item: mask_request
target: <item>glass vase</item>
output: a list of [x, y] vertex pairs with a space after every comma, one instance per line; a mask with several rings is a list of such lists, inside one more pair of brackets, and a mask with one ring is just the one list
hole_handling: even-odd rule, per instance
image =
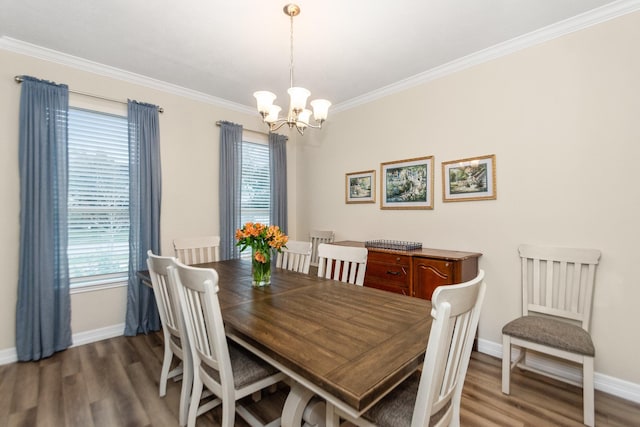
[[262, 256], [258, 256], [258, 260], [256, 257], [257, 252], [256, 248], [252, 248], [252, 286], [257, 287], [262, 287], [270, 285], [271, 279], [271, 255], [269, 250], [266, 255], [261, 252]]

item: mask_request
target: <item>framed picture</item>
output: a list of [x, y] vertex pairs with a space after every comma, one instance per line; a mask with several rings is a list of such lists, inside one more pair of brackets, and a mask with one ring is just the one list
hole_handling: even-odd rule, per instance
[[442, 163], [443, 199], [444, 202], [481, 200], [492, 200], [496, 199], [496, 166], [495, 155], [489, 155], [452, 161]]
[[433, 184], [434, 180], [433, 163], [433, 156], [424, 157], [383, 163], [381, 163], [381, 192], [380, 209], [433, 209]]
[[370, 170], [366, 171], [347, 173], [346, 176], [345, 201], [347, 203], [375, 203], [375, 170]]

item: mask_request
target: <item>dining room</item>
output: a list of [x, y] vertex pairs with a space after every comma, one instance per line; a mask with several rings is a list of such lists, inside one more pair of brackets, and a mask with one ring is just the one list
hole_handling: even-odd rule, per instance
[[[637, 127], [640, 61], [635, 40], [640, 37], [640, 4], [636, 1], [618, 1], [540, 30], [440, 68], [334, 104], [321, 129], [306, 129], [303, 135], [285, 126], [276, 132], [286, 136], [286, 231], [291, 240], [308, 241], [312, 230], [333, 230], [336, 241], [368, 241], [381, 239], [418, 242], [426, 249], [482, 254], [476, 260], [486, 276], [487, 289], [462, 402], [462, 420], [480, 425], [576, 425], [582, 417], [581, 390], [515, 370], [512, 379], [522, 394], [503, 395], [500, 390], [503, 326], [521, 314], [521, 268], [518, 246], [531, 244], [598, 249], [602, 254], [596, 273], [590, 329], [595, 347], [596, 425], [624, 425], [623, 421], [640, 417], [640, 375], [635, 358], [640, 350], [632, 314], [640, 294], [635, 277], [636, 244], [640, 231], [636, 224], [640, 199], [635, 187], [635, 155], [639, 155]], [[0, 33], [0, 138], [4, 143], [0, 163], [2, 196], [0, 234], [5, 242], [0, 264], [7, 277], [0, 289], [0, 396], [0, 410], [0, 419], [11, 425], [28, 425], [43, 403], [41, 393], [68, 393], [69, 399], [82, 401], [80, 413], [110, 411], [124, 403], [90, 400], [103, 392], [116, 399], [120, 385], [128, 392], [141, 425], [161, 425], [157, 412], [176, 420], [180, 384], [169, 382], [166, 400], [156, 396], [162, 355], [162, 335], [156, 332], [131, 338], [123, 338], [128, 299], [126, 281], [70, 289], [72, 348], [36, 363], [16, 362], [16, 313], [20, 258], [20, 173], [19, 166], [20, 102], [22, 85], [15, 82], [15, 76], [30, 76], [70, 86], [69, 106], [119, 116], [127, 115], [127, 105], [112, 100], [134, 99], [161, 107], [159, 127], [162, 190], [158, 253], [174, 255], [173, 240], [183, 237], [221, 234], [221, 122], [241, 124], [246, 138], [266, 141], [270, 130], [252, 104], [227, 101], [223, 97], [118, 68], [25, 41]], [[409, 168], [414, 160], [424, 161], [429, 195], [424, 204], [403, 210], [385, 204], [385, 172], [396, 165]], [[452, 197], [450, 167], [458, 161], [491, 160], [492, 194], [479, 198]], [[363, 204], [349, 199], [349, 177], [369, 178], [374, 186]], [[563, 377], [580, 379], [580, 368], [541, 357], [536, 362]], [[112, 384], [93, 359], [104, 362], [119, 375]], [[216, 411], [201, 425], [219, 425]], [[283, 404], [287, 393], [280, 388], [273, 398]], [[48, 389], [43, 385], [60, 372], [64, 375]], [[20, 393], [25, 378], [29, 395]], [[82, 398], [82, 387], [95, 388]], [[281, 64], [286, 77], [287, 52]], [[98, 378], [92, 385], [81, 375]]]

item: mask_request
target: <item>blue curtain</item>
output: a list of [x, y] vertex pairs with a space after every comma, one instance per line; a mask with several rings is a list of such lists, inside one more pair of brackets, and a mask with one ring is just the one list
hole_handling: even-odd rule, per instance
[[271, 196], [270, 201], [270, 216], [271, 224], [277, 225], [286, 233], [288, 233], [287, 189], [287, 171], [286, 148], [286, 142], [288, 138], [285, 136], [269, 132], [270, 182]]
[[125, 335], [130, 336], [160, 329], [160, 321], [152, 289], [141, 283], [137, 276], [137, 271], [146, 270], [147, 250], [160, 254], [160, 217], [161, 195], [160, 140], [158, 106], [129, 101], [128, 106], [129, 138], [130, 196], [130, 206], [129, 269]]
[[46, 357], [71, 345], [69, 277], [67, 253], [67, 190], [68, 186], [67, 145], [68, 87], [24, 76], [21, 91], [19, 133], [20, 217], [20, 244], [18, 290], [16, 313], [16, 348], [19, 361], [37, 360]]
[[220, 170], [219, 185], [220, 209], [220, 254], [222, 260], [239, 258], [239, 249], [235, 244], [235, 230], [240, 227], [241, 179], [242, 139], [243, 129], [241, 125], [228, 122], [220, 122]]

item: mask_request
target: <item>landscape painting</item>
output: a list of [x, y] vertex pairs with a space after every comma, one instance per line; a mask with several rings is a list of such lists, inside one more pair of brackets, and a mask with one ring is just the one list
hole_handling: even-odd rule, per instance
[[433, 209], [433, 156], [381, 163], [381, 201], [380, 205], [381, 209]]
[[478, 157], [458, 160], [442, 163], [443, 183], [443, 202], [478, 200], [491, 200], [496, 199], [495, 160], [495, 155], [489, 155]]
[[346, 176], [345, 201], [347, 203], [375, 203], [375, 170], [347, 173]]

